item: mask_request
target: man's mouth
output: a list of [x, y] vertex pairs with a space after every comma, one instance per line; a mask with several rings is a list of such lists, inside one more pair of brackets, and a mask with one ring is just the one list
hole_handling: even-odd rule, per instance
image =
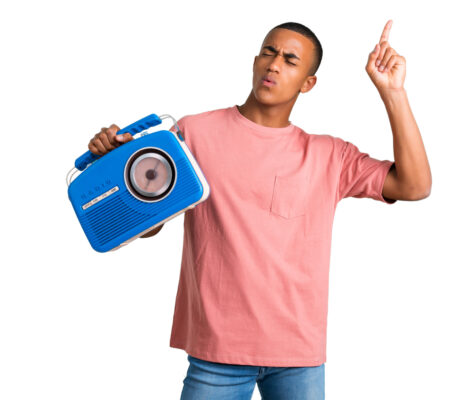
[[260, 82], [266, 86], [272, 86], [276, 85], [276, 82], [272, 79], [269, 77], [265, 76], [266, 77], [262, 78], [262, 81]]

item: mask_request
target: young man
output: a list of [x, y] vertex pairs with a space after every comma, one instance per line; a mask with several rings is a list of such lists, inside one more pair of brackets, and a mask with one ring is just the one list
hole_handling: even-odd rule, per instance
[[[332, 225], [337, 203], [345, 197], [367, 197], [392, 205], [398, 200], [420, 200], [430, 195], [431, 175], [420, 133], [411, 112], [403, 85], [405, 73], [405, 59], [388, 45], [388, 36], [392, 21], [387, 22], [379, 42], [369, 56], [366, 70], [379, 92], [388, 112], [393, 133], [395, 162], [371, 158], [351, 143], [329, 135], [311, 135], [289, 122], [290, 113], [299, 95], [313, 89], [317, 79], [315, 75], [322, 59], [322, 48], [316, 36], [306, 27], [297, 23], [286, 23], [273, 28], [264, 39], [260, 52], [254, 59], [253, 88], [244, 104], [183, 117], [178, 122], [188, 146], [198, 162], [211, 187], [210, 198], [185, 213], [183, 254], [170, 345], [186, 351], [190, 362], [182, 393], [182, 399], [251, 399], [256, 382], [264, 399], [324, 399], [324, 364], [326, 360], [326, 334], [329, 266]], [[113, 125], [94, 136], [88, 147], [95, 154], [103, 154], [132, 139], [131, 135], [115, 136], [119, 127]], [[143, 236], [153, 236], [160, 227]]]

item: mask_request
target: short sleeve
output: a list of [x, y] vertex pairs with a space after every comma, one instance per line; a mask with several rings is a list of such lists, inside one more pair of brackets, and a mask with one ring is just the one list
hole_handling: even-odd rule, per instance
[[367, 198], [371, 198], [389, 204], [394, 204], [397, 200], [384, 198], [382, 192], [385, 179], [390, 169], [396, 162], [388, 160], [380, 160], [370, 157], [368, 153], [360, 152], [357, 146], [349, 142], [345, 141], [344, 143], [338, 187], [338, 202], [346, 197]]

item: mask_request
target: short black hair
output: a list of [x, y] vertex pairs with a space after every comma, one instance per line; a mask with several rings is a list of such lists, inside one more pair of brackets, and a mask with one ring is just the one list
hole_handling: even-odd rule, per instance
[[288, 22], [275, 26], [271, 31], [278, 28], [286, 29], [294, 31], [303, 35], [308, 38], [313, 42], [315, 51], [314, 56], [314, 61], [310, 70], [310, 75], [314, 75], [318, 69], [321, 63], [323, 52], [321, 44], [314, 32], [304, 25], [296, 22]]

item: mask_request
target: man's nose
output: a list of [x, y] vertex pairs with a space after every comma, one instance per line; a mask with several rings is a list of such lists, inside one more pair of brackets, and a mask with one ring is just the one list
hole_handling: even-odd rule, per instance
[[284, 57], [279, 54], [275, 54], [272, 58], [271, 61], [268, 66], [268, 70], [275, 71], [280, 71], [281, 65], [284, 59]]

